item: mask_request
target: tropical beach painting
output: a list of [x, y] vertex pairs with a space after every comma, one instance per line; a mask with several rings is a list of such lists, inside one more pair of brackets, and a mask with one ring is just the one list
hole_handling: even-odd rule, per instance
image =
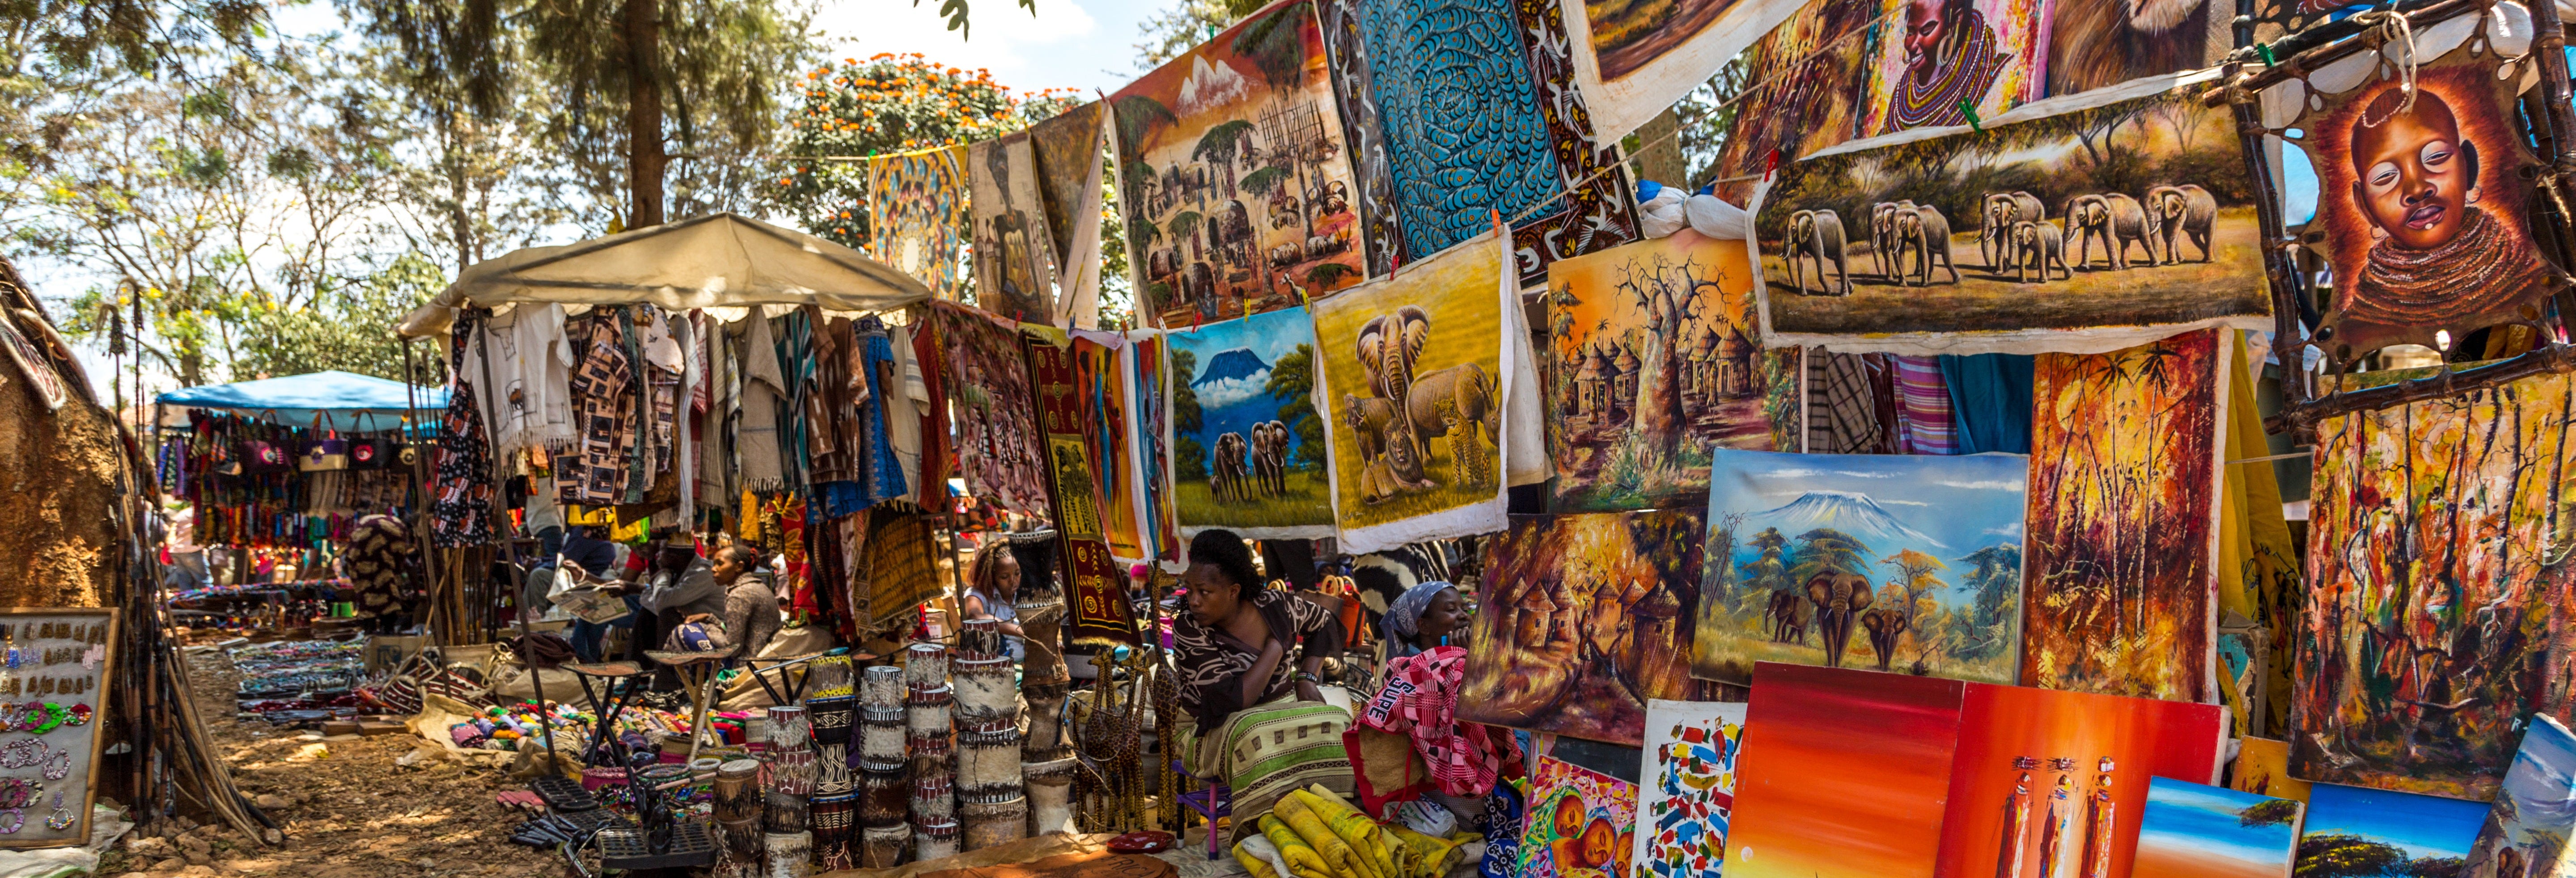
[[2571, 874], [2567, 848], [2571, 834], [2576, 834], [2576, 735], [2554, 717], [2535, 715], [2523, 736], [2516, 756], [2461, 874], [2478, 878], [2525, 878], [2532, 875], [2559, 876]]
[[2299, 843], [2296, 876], [2386, 876], [2390, 878], [2447, 878], [2464, 875], [2465, 864], [2489, 811], [2488, 804], [2320, 782], [2313, 787]]
[[2151, 779], [2131, 878], [2286, 878], [2292, 870], [2304, 805], [2298, 802], [2158, 777]]
[[1299, 539], [1332, 535], [1334, 520], [1322, 427], [1314, 401], [1316, 344], [1312, 323], [1304, 309], [1290, 309], [1169, 333], [1170, 468], [1179, 525], [1185, 536], [1210, 527], [1232, 528], [1251, 538]]
[[1954, 456], [1809, 455], [1720, 449], [1714, 451], [1708, 511], [1710, 572], [1699, 607], [1692, 665], [1693, 677], [1749, 685], [1756, 661], [1845, 666], [1999, 683], [2014, 683], [2021, 622], [2022, 542], [2028, 460], [2010, 453]]

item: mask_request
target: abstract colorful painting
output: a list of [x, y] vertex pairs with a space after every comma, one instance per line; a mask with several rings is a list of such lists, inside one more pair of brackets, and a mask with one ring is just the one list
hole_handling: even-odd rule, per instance
[[2304, 805], [2298, 801], [2268, 797], [2159, 777], [2151, 778], [2137, 845], [2132, 878], [2289, 878], [2299, 841], [2299, 831]]
[[1313, 323], [1305, 309], [1289, 309], [1168, 333], [1171, 453], [1168, 459], [1178, 525], [1185, 536], [1207, 528], [1228, 528], [1255, 539], [1309, 539], [1333, 534], [1334, 516], [1323, 425], [1316, 402], [1316, 344]]
[[1077, 378], [1078, 406], [1090, 415], [1082, 424], [1086, 449], [1101, 501], [1102, 535], [1114, 560], [1130, 565], [1150, 556], [1139, 520], [1135, 491], [1137, 487], [1132, 404], [1128, 386], [1133, 374], [1126, 364], [1128, 342], [1119, 334], [1075, 329], [1072, 335], [1071, 358]]
[[2426, 38], [2405, 45], [2413, 53], [2404, 75], [2378, 64], [2378, 36], [2301, 57], [2313, 73], [2265, 90], [2263, 125], [2304, 155], [2316, 173], [2315, 252], [2339, 279], [2316, 333], [2317, 345], [2341, 369], [2385, 345], [2407, 343], [2438, 347], [2437, 332], [2458, 339], [2479, 328], [2508, 324], [2538, 325], [2566, 274], [2546, 260], [2529, 227], [2534, 172], [2544, 164], [2527, 142], [2518, 100], [2534, 62], [2522, 59], [2530, 38], [2489, 39], [2486, 34], [2516, 30], [2501, 9], [2473, 7], [2444, 19], [2414, 22]]
[[1358, 245], [1367, 277], [1383, 277], [1407, 260], [1398, 218], [1400, 212], [1385, 122], [1378, 106], [1366, 34], [1365, 6], [1373, 0], [1317, 0], [1316, 11], [1322, 31], [1336, 105], [1352, 158], [1353, 194], [1359, 217]]
[[2489, 811], [2488, 804], [2333, 784], [2317, 784], [2313, 789], [2302, 828], [2294, 874], [2301, 876], [2464, 876], [2464, 867]]
[[1037, 411], [1043, 436], [1040, 450], [1054, 503], [1052, 519], [1058, 532], [1067, 539], [1101, 540], [1105, 532], [1105, 499], [1101, 493], [1101, 480], [1095, 468], [1091, 440], [1092, 399], [1082, 382], [1069, 333], [1048, 326], [1025, 324], [1021, 337], [1033, 392], [1029, 402]]
[[1942, 839], [1941, 818], [1947, 808], [1968, 683], [1933, 678], [1794, 665], [1761, 664], [1752, 690], [1728, 833], [1725, 878], [1932, 878]]
[[1856, 34], [1882, 19], [1882, 4], [1876, 0], [1809, 0], [1790, 17], [1746, 49], [1741, 61], [1746, 87], [1716, 163], [1717, 194], [1731, 203], [1748, 205], [1757, 185], [1776, 167], [1853, 138], [1868, 78], [1865, 56], [1869, 41]]
[[1973, 683], [1968, 687], [1946, 812], [1942, 820], [1938, 874], [2035, 878], [2071, 875], [2130, 875], [2151, 777], [2213, 783], [2217, 780], [2226, 720], [2223, 709], [2215, 705]]
[[2250, 737], [2239, 738], [2239, 754], [2229, 774], [2231, 788], [2244, 792], [2305, 802], [2309, 799], [2311, 783], [2294, 778], [2289, 772], [2290, 744], [2284, 741]]
[[1600, 131], [1611, 138], [1624, 136], [1674, 104], [1752, 42], [1799, 8], [1797, 0], [1585, 0], [1565, 5], [1565, 22], [1574, 46], [1578, 80]]
[[1813, 455], [1721, 450], [1715, 454], [1708, 507], [1712, 576], [1704, 588], [1693, 644], [1693, 676], [1740, 685], [1750, 684], [1756, 661], [1859, 667], [2012, 684], [2021, 640], [2022, 550], [2028, 460], [2020, 455]]
[[[2576, 381], [2552, 375], [2327, 421], [2317, 426], [2308, 557], [2308, 608], [2295, 652], [2292, 771], [2301, 778], [2488, 802], [2510, 763], [2519, 726], [2535, 710], [2565, 718], [2571, 707], [2563, 683], [2566, 658], [2551, 651], [2554, 608], [2567, 600], [2566, 554], [2576, 543], [2576, 516], [2569, 513], [2570, 415], [2576, 415]], [[2430, 374], [2423, 371], [2369, 374], [2384, 381]]]
[[2021, 683], [2049, 688], [2182, 700], [2207, 698], [2214, 612], [2219, 433], [2231, 346], [2221, 345], [2218, 331], [2205, 329], [2105, 355], [2045, 354], [2035, 360], [2029, 478]]
[[[1921, 354], [2054, 351], [2096, 353], [2208, 326], [2270, 329], [2269, 295], [2250, 185], [2230, 109], [2201, 103], [2202, 80], [2178, 76], [2165, 91], [2033, 117], [2010, 113], [1920, 139], [1849, 142], [1782, 167], [1756, 206], [1768, 343], [1824, 344], [1837, 351]], [[2170, 203], [2176, 219], [2151, 225], [2150, 206], [2161, 216]]]
[[964, 253], [971, 239], [973, 224], [969, 203], [971, 188], [964, 145], [873, 157], [866, 165], [870, 234], [869, 255], [921, 281], [939, 298], [956, 301], [965, 290]]
[[1632, 836], [1637, 822], [1637, 786], [1550, 756], [1541, 756], [1531, 772], [1529, 801], [1524, 813], [1517, 878], [1629, 878]]
[[1430, 258], [1407, 264], [1395, 274], [1312, 304], [1323, 380], [1318, 387], [1326, 404], [1342, 552], [1365, 553], [1423, 540], [1488, 533], [1502, 528], [1504, 513], [1502, 406], [1512, 391], [1503, 308], [1519, 306], [1503, 243], [1491, 234]]
[[1743, 242], [1713, 240], [1687, 228], [1672, 235], [1555, 262], [1550, 266], [1545, 304], [1551, 355], [1541, 364], [1556, 480], [1549, 508], [1556, 512], [1605, 511], [1700, 505], [1707, 494], [1710, 453], [1719, 448], [1770, 450], [1795, 447], [1784, 435], [1798, 421], [1794, 351], [1765, 352], [1760, 345], [1751, 272]]
[[2046, 4], [2046, 63], [2046, 95], [2067, 95], [2122, 83], [2139, 78], [2216, 66], [2234, 43], [2229, 28], [2236, 7], [2208, 0], [2146, 0], [2130, 3], [2094, 3], [2058, 1]]
[[1276, 310], [1357, 283], [1363, 275], [1349, 157], [1331, 85], [1320, 29], [1311, 0], [1283, 0], [1263, 8], [1122, 89], [1109, 99], [1115, 121], [1130, 261], [1141, 312], [1170, 328]]
[[1698, 514], [1684, 509], [1646, 512], [1514, 517], [1507, 531], [1486, 539], [1473, 632], [1457, 709], [1460, 720], [1642, 747], [1648, 699], [1682, 699], [1692, 691], [1687, 662], [1705, 529]]
[[1872, 46], [1866, 62], [1872, 78], [1859, 125], [1864, 135], [1878, 135], [1919, 128], [1965, 125], [1971, 117], [1991, 119], [2038, 96], [2039, 3], [2032, 0], [1974, 0], [1937, 3], [1883, 0], [1883, 16], [1865, 41]]
[[1049, 251], [1052, 245], [1028, 134], [1021, 132], [969, 145], [967, 155], [972, 189], [971, 210], [976, 306], [1008, 319], [1034, 323], [1053, 323], [1056, 262]]
[[1160, 330], [1143, 329], [1126, 332], [1125, 366], [1130, 373], [1128, 383], [1136, 460], [1130, 463], [1138, 484], [1130, 490], [1136, 501], [1136, 517], [1148, 542], [1149, 557], [1178, 562], [1181, 543], [1174, 518], [1174, 494], [1169, 469], [1158, 462], [1167, 460], [1172, 442], [1169, 426], [1169, 409], [1165, 367], [1170, 356], [1167, 341]]
[[1548, 127], [1548, 140], [1569, 188], [1555, 208], [1512, 220], [1516, 269], [1524, 287], [1544, 281], [1548, 265], [1555, 260], [1618, 246], [1634, 239], [1638, 231], [1632, 192], [1615, 135], [1605, 136], [1598, 127], [1577, 84], [1573, 48], [1565, 28], [1563, 0], [1511, 0], [1532, 75], [1542, 99], [1537, 106]]
[[1043, 517], [1049, 515], [1048, 469], [1039, 449], [1044, 439], [1037, 422], [1034, 389], [1021, 352], [1017, 325], [962, 306], [933, 301], [929, 314], [947, 354], [940, 364], [942, 382], [955, 413], [957, 437], [956, 456], [970, 495], [1023, 513]]
[[2554, 717], [2535, 715], [2523, 737], [2515, 759], [2460, 874], [2477, 878], [2520, 878], [2571, 875], [2567, 844], [2576, 831], [2576, 735]]
[[1649, 700], [1633, 862], [1636, 878], [1717, 878], [1720, 874], [1747, 709], [1747, 704], [1658, 700]]
[[1565, 191], [1513, 9], [1513, 0], [1359, 0], [1357, 11], [1396, 196], [1399, 223], [1408, 253], [1425, 258], [1492, 229], [1495, 211], [1508, 218], [1548, 205]]

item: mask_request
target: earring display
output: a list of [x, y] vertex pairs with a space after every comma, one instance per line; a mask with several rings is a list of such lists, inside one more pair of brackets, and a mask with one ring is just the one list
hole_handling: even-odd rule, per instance
[[110, 609], [30, 608], [0, 612], [0, 849], [58, 847], [88, 839], [101, 728], [98, 694], [114, 672], [115, 653], [99, 646], [117, 640], [118, 612]]

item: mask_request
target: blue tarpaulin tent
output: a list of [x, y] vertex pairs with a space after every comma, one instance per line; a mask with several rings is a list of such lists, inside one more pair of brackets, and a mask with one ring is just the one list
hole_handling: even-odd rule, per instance
[[422, 412], [422, 423], [433, 423], [447, 405], [448, 391], [443, 388], [409, 387], [401, 382], [340, 371], [325, 371], [309, 374], [176, 390], [156, 396], [157, 404], [173, 407], [223, 409], [281, 424], [310, 426], [318, 414], [325, 417], [325, 425], [344, 431], [378, 431], [398, 428], [409, 406], [416, 405]]

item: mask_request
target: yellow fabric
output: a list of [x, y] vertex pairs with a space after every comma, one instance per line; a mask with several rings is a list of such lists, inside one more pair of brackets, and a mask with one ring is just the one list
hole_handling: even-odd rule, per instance
[[563, 505], [561, 510], [567, 525], [580, 526], [613, 527], [616, 522], [613, 507], [606, 506], [590, 507], [575, 505]]
[[1317, 794], [1307, 790], [1296, 790], [1289, 793], [1288, 800], [1294, 800], [1353, 851], [1359, 860], [1372, 870], [1378, 878], [1405, 878], [1410, 872], [1399, 867], [1395, 851], [1377, 822], [1335, 797]]
[[1337, 878], [1398, 878], [1377, 866], [1331, 829], [1307, 803], [1315, 799], [1312, 795], [1300, 790], [1292, 792], [1273, 806], [1272, 813], [1312, 847]]
[[1275, 846], [1295, 878], [1347, 878], [1336, 873], [1329, 867], [1320, 853], [1282, 820], [1272, 815], [1263, 815], [1258, 822], [1260, 834]]
[[1247, 835], [1232, 848], [1232, 855], [1241, 866], [1255, 878], [1293, 878], [1293, 876], [1281, 876], [1268, 857], [1277, 856], [1276, 846], [1259, 834]]
[[1399, 824], [1390, 824], [1384, 827], [1386, 834], [1396, 842], [1396, 857], [1402, 868], [1404, 878], [1439, 878], [1457, 864], [1459, 840], [1434, 837], [1419, 833]]

